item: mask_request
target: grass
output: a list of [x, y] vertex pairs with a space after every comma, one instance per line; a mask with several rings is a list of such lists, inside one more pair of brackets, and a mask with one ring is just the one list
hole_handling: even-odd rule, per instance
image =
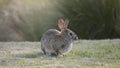
[[120, 66], [120, 40], [118, 39], [111, 40], [107, 39], [109, 40], [83, 40], [75, 41], [71, 52], [63, 56], [54, 57], [43, 55], [43, 54], [40, 48], [40, 42], [0, 42], [0, 68], [49, 68], [47, 67], [52, 68], [119, 68]]

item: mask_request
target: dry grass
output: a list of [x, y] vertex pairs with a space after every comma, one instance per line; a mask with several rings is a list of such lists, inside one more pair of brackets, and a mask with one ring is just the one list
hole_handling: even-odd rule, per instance
[[56, 3], [57, 2], [46, 0], [32, 0], [34, 1], [28, 0], [0, 0], [0, 41], [25, 41], [23, 40], [32, 41], [39, 41], [41, 36], [42, 36], [43, 32], [49, 29], [50, 28], [55, 27], [57, 18], [59, 16], [61, 16], [60, 12], [59, 12], [56, 7], [55, 9]]
[[40, 42], [0, 42], [0, 68], [49, 68], [47, 67], [54, 68], [119, 68], [120, 62], [120, 40], [118, 39], [114, 40], [83, 40], [75, 41], [74, 44], [73, 48], [71, 52], [63, 56], [54, 57], [43, 55], [40, 48]]

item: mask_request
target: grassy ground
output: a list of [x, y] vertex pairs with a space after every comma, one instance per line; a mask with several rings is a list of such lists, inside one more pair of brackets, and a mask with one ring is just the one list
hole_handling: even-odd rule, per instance
[[0, 42], [0, 68], [49, 68], [47, 67], [52, 68], [119, 68], [120, 66], [120, 40], [118, 39], [114, 40], [83, 40], [75, 41], [71, 52], [63, 56], [54, 57], [48, 56], [43, 55], [40, 48], [40, 42]]

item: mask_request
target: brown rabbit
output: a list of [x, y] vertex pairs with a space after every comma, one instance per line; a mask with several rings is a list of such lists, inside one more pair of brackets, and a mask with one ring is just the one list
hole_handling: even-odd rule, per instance
[[49, 55], [57, 55], [55, 56], [60, 55], [61, 55], [66, 53], [70, 51], [72, 47], [72, 41], [78, 39], [77, 35], [72, 31], [71, 30], [67, 28], [68, 24], [68, 20], [65, 20], [65, 21], [61, 18], [59, 18], [58, 21], [58, 27], [59, 27], [61, 31], [59, 31], [55, 29], [50, 29], [46, 32], [44, 33], [41, 39], [41, 48], [44, 53], [44, 54]]

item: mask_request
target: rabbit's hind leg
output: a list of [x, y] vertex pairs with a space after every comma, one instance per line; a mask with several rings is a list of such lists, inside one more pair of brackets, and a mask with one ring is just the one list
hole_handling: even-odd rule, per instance
[[63, 55], [62, 54], [59, 49], [54, 49], [56, 53], [57, 57], [59, 55]]

